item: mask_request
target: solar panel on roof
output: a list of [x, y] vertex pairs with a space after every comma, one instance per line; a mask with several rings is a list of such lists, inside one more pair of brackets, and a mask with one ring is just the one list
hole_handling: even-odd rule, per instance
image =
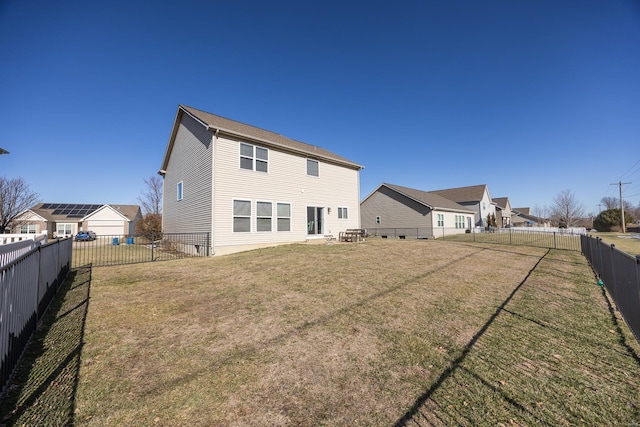
[[49, 209], [49, 206], [52, 204], [43, 204], [41, 208], [44, 209]]

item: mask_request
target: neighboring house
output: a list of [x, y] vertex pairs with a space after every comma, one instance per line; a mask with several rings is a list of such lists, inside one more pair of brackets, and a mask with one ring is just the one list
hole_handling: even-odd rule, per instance
[[496, 224], [500, 227], [510, 227], [511, 225], [512, 210], [510, 202], [508, 197], [499, 197], [492, 199], [496, 206]]
[[474, 224], [477, 226], [486, 227], [488, 215], [496, 215], [496, 205], [491, 198], [486, 184], [472, 186], [430, 191], [455, 202], [475, 212]]
[[383, 237], [418, 238], [427, 238], [442, 237], [443, 235], [464, 233], [471, 228], [474, 221], [474, 211], [439, 195], [432, 192], [428, 192], [386, 183], [382, 183], [361, 202], [360, 210], [362, 227], [366, 229], [368, 233]]
[[362, 166], [319, 147], [296, 141], [275, 133], [189, 107], [179, 105], [159, 175], [163, 176], [163, 231], [171, 233], [185, 233], [202, 232], [210, 233], [210, 253], [216, 255], [280, 244], [313, 240], [323, 241], [328, 234], [336, 236], [343, 230], [360, 228], [359, 193], [359, 172]]
[[513, 208], [512, 211], [511, 222], [513, 227], [547, 227], [550, 225], [549, 222], [544, 219], [530, 214], [530, 208], [526, 207], [527, 208]]
[[16, 225], [13, 230], [14, 233], [41, 233], [46, 231], [49, 237], [57, 237], [72, 236], [81, 230], [89, 230], [94, 232], [98, 235], [125, 235], [134, 234], [135, 223], [142, 218], [140, 207], [136, 205], [88, 204], [40, 203], [16, 217]]

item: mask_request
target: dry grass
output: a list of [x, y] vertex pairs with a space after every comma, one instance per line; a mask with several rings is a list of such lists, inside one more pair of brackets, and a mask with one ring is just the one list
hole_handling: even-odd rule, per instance
[[433, 241], [369, 241], [363, 244], [341, 244], [326, 246], [286, 246], [221, 257], [94, 269], [74, 413], [74, 425], [259, 426], [319, 425], [618, 425], [640, 422], [639, 347], [615, 314], [579, 253], [535, 248]]
[[594, 237], [600, 237], [606, 243], [610, 245], [614, 244], [618, 249], [634, 256], [640, 255], [640, 233], [601, 232], [588, 233]]

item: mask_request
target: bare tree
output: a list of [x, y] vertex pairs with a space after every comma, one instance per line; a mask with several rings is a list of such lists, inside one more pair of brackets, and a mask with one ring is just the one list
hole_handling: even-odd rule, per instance
[[144, 180], [145, 186], [145, 190], [138, 198], [145, 214], [161, 214], [163, 186], [162, 178], [153, 174], [150, 178]]
[[615, 197], [610, 196], [606, 196], [601, 199], [601, 203], [605, 206], [605, 210], [607, 210], [619, 208], [619, 199]]
[[563, 190], [554, 197], [552, 206], [551, 207], [551, 214], [554, 221], [561, 227], [575, 227], [579, 220], [585, 216], [585, 207], [581, 202], [577, 201], [573, 193], [569, 190]]
[[37, 204], [39, 197], [37, 193], [31, 191], [27, 183], [21, 178], [15, 178], [11, 179], [0, 177], [0, 233], [4, 233], [8, 229], [12, 228], [13, 224], [18, 216], [23, 212]]
[[534, 206], [531, 210], [532, 215], [544, 220], [547, 220], [549, 216], [549, 209], [547, 205], [534, 205]]
[[[620, 209], [620, 199], [616, 197], [606, 196], [601, 199], [601, 203], [605, 206], [606, 210], [616, 209]], [[633, 210], [634, 208], [633, 204], [627, 200], [623, 200], [625, 210]]]

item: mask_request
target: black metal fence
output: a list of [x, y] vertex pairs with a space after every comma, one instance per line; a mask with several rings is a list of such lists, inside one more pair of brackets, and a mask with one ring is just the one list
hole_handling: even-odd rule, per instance
[[103, 266], [129, 264], [155, 261], [179, 259], [188, 257], [209, 256], [210, 238], [209, 233], [162, 233], [150, 235], [106, 235], [97, 236], [95, 240], [87, 241], [73, 241], [73, 250], [72, 267], [77, 267], [91, 263], [94, 267]]
[[582, 252], [602, 282], [601, 284], [605, 287], [636, 339], [640, 342], [640, 255], [635, 257], [617, 249], [613, 244], [606, 244], [599, 238], [594, 238], [590, 236], [581, 236]]
[[31, 336], [36, 330], [39, 321], [53, 299], [70, 269], [72, 244], [71, 239], [56, 239], [46, 244], [32, 241], [24, 241], [0, 246], [0, 292], [0, 397], [4, 392], [6, 387]]
[[530, 246], [557, 249], [563, 249], [581, 251], [580, 235], [567, 232], [556, 232], [541, 230], [516, 230], [509, 228], [477, 228], [470, 230], [440, 227], [436, 228], [423, 227], [425, 228], [379, 228], [367, 229], [367, 235], [372, 236], [386, 238], [411, 239], [438, 239], [465, 242], [491, 243]]

